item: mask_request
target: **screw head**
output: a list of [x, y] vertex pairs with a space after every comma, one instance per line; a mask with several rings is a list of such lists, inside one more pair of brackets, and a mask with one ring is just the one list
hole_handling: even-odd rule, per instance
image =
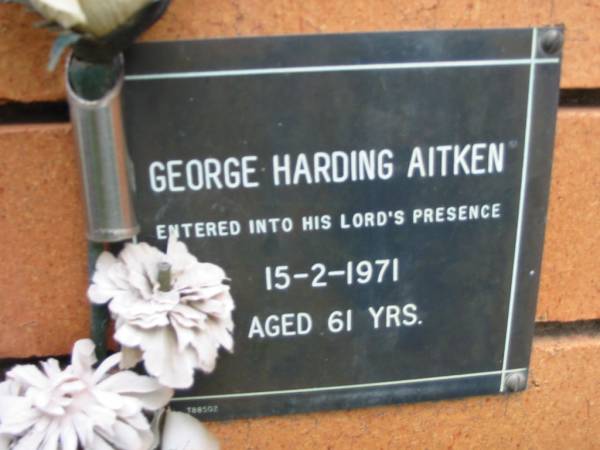
[[516, 392], [524, 390], [526, 388], [527, 380], [525, 373], [514, 373], [509, 375], [508, 375], [505, 381], [505, 387], [508, 392]]
[[540, 46], [543, 52], [547, 54], [552, 55], [557, 54], [562, 48], [564, 41], [564, 36], [563, 31], [559, 29], [554, 28], [545, 31], [541, 37], [540, 42]]

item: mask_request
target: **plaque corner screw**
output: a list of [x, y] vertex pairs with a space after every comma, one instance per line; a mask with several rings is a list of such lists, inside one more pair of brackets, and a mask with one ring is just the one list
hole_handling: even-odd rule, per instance
[[527, 383], [527, 379], [525, 373], [514, 373], [507, 376], [505, 383], [506, 391], [509, 392], [517, 392], [525, 390]]
[[562, 30], [558, 28], [550, 28], [543, 33], [540, 39], [540, 44], [541, 50], [545, 53], [549, 55], [553, 55], [559, 53], [563, 46], [564, 40], [564, 34]]

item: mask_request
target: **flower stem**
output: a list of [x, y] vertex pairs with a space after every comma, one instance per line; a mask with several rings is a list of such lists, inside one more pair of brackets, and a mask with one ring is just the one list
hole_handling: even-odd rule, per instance
[[171, 265], [167, 262], [161, 262], [158, 266], [158, 274], [157, 278], [159, 285], [160, 291], [165, 292], [169, 292], [172, 287], [172, 282]]
[[[110, 319], [108, 308], [105, 304], [101, 305], [91, 304], [91, 337], [96, 347], [96, 356], [100, 362], [107, 356], [107, 331]], [[88, 267], [90, 281], [94, 273], [96, 261], [100, 255], [104, 250], [104, 245], [100, 243], [88, 242]]]

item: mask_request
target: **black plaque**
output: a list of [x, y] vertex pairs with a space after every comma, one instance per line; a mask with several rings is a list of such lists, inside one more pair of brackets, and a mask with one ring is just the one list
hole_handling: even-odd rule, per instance
[[172, 225], [200, 260], [219, 263], [230, 274], [236, 306], [235, 354], [222, 354], [215, 373], [198, 375], [196, 385], [176, 398], [172, 406], [210, 420], [364, 406], [503, 392], [519, 388], [528, 371], [547, 204], [559, 86], [560, 52], [546, 43], [555, 28], [302, 36], [138, 44], [127, 56], [125, 118], [137, 189], [136, 209], [142, 226], [142, 239], [162, 247]]

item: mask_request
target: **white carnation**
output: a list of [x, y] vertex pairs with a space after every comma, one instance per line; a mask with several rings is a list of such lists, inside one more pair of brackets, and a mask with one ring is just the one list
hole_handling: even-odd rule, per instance
[[0, 384], [0, 449], [23, 450], [75, 450], [82, 448], [89, 450], [145, 450], [151, 448], [153, 435], [150, 425], [143, 411], [153, 412], [163, 407], [172, 397], [173, 391], [160, 385], [155, 379], [128, 371], [113, 372], [114, 367], [119, 364], [121, 354], [115, 354], [105, 360], [95, 369], [94, 344], [89, 340], [80, 340], [74, 346], [71, 364], [63, 370], [53, 358], [42, 363], [42, 370], [33, 365], [17, 366], [8, 372], [6, 381]]
[[[231, 335], [234, 325], [231, 317], [234, 306], [228, 286], [224, 284], [226, 277], [222, 269], [213, 264], [199, 262], [176, 237], [170, 237], [166, 254], [145, 243], [127, 244], [117, 259], [107, 251], [99, 257], [88, 295], [91, 301], [98, 304], [109, 303], [109, 308], [115, 320], [115, 338], [123, 347], [123, 367], [131, 367], [142, 359], [147, 372], [156, 377], [164, 385], [175, 388], [186, 388], [191, 387], [195, 368], [210, 374], [214, 369], [220, 346], [229, 351], [233, 351], [233, 340]], [[169, 286], [161, 286], [159, 272], [165, 273], [166, 267]]]
[[32, 6], [47, 19], [58, 22], [63, 28], [79, 30], [100, 37], [107, 35], [125, 23], [144, 7], [157, 0], [31, 0]]
[[190, 415], [179, 412], [171, 411], [166, 411], [164, 421], [164, 426], [160, 443], [160, 450], [192, 450], [191, 444], [194, 449], [205, 450], [219, 450], [220, 446], [216, 439], [204, 426], [204, 425]]
[[80, 5], [79, 0], [30, 0], [33, 7], [42, 15], [47, 19], [58, 23], [66, 29], [82, 26], [86, 23], [86, 17]]

